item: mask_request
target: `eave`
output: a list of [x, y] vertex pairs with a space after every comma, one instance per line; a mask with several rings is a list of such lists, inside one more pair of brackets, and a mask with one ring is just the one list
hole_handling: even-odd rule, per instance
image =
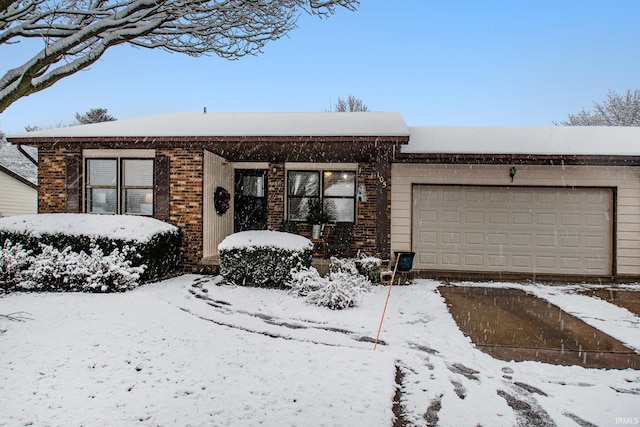
[[12, 137], [8, 140], [13, 143], [41, 147], [57, 147], [91, 149], [101, 149], [190, 148], [205, 149], [232, 161], [266, 161], [273, 162], [296, 161], [370, 161], [377, 158], [381, 151], [394, 151], [397, 147], [408, 143], [409, 136], [250, 136], [244, 137], [228, 136], [111, 136], [109, 137], [41, 137], [37, 138], [27, 137]]
[[467, 153], [395, 153], [394, 162], [401, 163], [457, 164], [486, 164], [543, 165], [578, 165], [601, 166], [640, 166], [640, 156], [606, 155], [565, 155], [555, 154], [551, 155], [537, 154], [487, 154], [477, 153], [473, 154]]

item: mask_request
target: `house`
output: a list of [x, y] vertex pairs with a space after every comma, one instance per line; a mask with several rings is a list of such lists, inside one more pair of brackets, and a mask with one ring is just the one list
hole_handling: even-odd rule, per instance
[[321, 200], [336, 222], [353, 223], [353, 249], [390, 259], [395, 251], [415, 251], [414, 269], [429, 275], [507, 277], [590, 278], [628, 280], [640, 277], [640, 147], [640, 128], [557, 127], [408, 127], [398, 112], [337, 113], [204, 113], [178, 113], [32, 132], [9, 137], [9, 142], [39, 147], [39, 186], [38, 205], [40, 212], [78, 212], [149, 215], [182, 227], [186, 266], [216, 261], [218, 243], [232, 232], [258, 228], [277, 230], [285, 221], [298, 223], [301, 235], [311, 235], [305, 220], [308, 201]]
[[35, 183], [35, 167], [21, 154], [15, 150], [0, 141], [0, 217], [25, 214], [33, 214], [37, 213], [37, 186]]

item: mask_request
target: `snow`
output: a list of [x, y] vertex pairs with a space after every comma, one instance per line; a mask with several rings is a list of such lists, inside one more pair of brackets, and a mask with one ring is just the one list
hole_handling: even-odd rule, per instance
[[26, 233], [35, 235], [63, 233], [67, 235], [81, 235], [91, 237], [104, 237], [129, 241], [138, 241], [143, 243], [149, 240], [156, 234], [169, 231], [177, 231], [177, 227], [152, 218], [139, 216], [119, 215], [71, 214], [58, 214], [23, 215], [0, 218], [0, 229], [20, 233]]
[[570, 155], [605, 155], [640, 156], [640, 148], [638, 144], [640, 137], [640, 128], [636, 127], [559, 126], [547, 127], [475, 127], [420, 126], [409, 127], [410, 135], [409, 144], [401, 147], [402, 154], [415, 153], [492, 154]]
[[[21, 313], [28, 318], [21, 322], [0, 319], [0, 425], [146, 425], [391, 426], [396, 364], [404, 374], [401, 402], [409, 425], [426, 426], [428, 409], [439, 402], [438, 426], [500, 426], [527, 425], [502, 397], [512, 396], [560, 426], [591, 425], [614, 426], [622, 419], [638, 420], [640, 413], [640, 372], [632, 370], [603, 370], [551, 365], [535, 362], [504, 362], [482, 353], [460, 332], [436, 289], [440, 282], [420, 279], [414, 285], [393, 287], [380, 338], [384, 341], [374, 352], [371, 337], [375, 337], [388, 288], [380, 285], [364, 295], [359, 307], [338, 311], [312, 306], [285, 291], [220, 285], [220, 277], [187, 275], [117, 294], [15, 293], [0, 298], [0, 314]], [[532, 286], [537, 295], [587, 316], [591, 308], [582, 309], [585, 300], [567, 287]], [[604, 302], [596, 309], [612, 334], [624, 331], [626, 322], [639, 320]], [[518, 284], [480, 284], [474, 286], [522, 287]]]
[[[18, 151], [17, 146], [0, 141], [0, 165], [1, 165], [36, 185], [37, 183], [37, 167], [22, 154]], [[31, 147], [23, 147], [23, 148], [37, 160], [37, 150]]]
[[220, 250], [243, 249], [251, 247], [270, 247], [292, 251], [299, 252], [312, 249], [313, 247], [310, 240], [299, 235], [281, 232], [265, 230], [254, 230], [235, 233], [228, 236], [219, 244], [218, 249]]
[[178, 112], [145, 117], [38, 131], [8, 136], [9, 141], [13, 138], [72, 137], [140, 137], [247, 136], [408, 136], [408, 129], [400, 113], [394, 112], [359, 112], [347, 113], [325, 112], [213, 112], [206, 113], [185, 112]]

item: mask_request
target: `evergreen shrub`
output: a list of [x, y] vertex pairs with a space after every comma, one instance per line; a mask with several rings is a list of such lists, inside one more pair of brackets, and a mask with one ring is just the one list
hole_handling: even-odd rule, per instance
[[[299, 236], [286, 233], [266, 231], [248, 231], [229, 236], [219, 247], [220, 263], [220, 273], [226, 280], [235, 284], [262, 287], [284, 287], [291, 279], [292, 273], [311, 266], [313, 246], [309, 240]], [[298, 243], [303, 239], [301, 244], [277, 244], [287, 239], [287, 235]], [[239, 241], [238, 237], [241, 233], [244, 240], [241, 244], [225, 243], [227, 239]]]

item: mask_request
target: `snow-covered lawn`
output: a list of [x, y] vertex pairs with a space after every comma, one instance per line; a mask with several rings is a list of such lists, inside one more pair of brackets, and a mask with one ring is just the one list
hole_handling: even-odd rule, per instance
[[[437, 281], [420, 280], [414, 285], [393, 287], [381, 336], [385, 344], [372, 349], [388, 287], [378, 287], [363, 296], [359, 307], [338, 311], [312, 306], [284, 291], [219, 285], [219, 278], [187, 275], [118, 294], [43, 293], [15, 293], [0, 298], [0, 314], [24, 312], [29, 319], [19, 322], [0, 318], [0, 425], [165, 425], [370, 426], [391, 426], [393, 421], [392, 401], [396, 392], [396, 366], [402, 374], [401, 402], [405, 419], [412, 425], [424, 426], [435, 421], [442, 426], [487, 426], [536, 425], [583, 426], [640, 423], [640, 371], [599, 370], [549, 365], [535, 362], [503, 362], [478, 351], [458, 329], [436, 289]], [[604, 302], [589, 303], [566, 287], [535, 286], [534, 292], [580, 317], [597, 318], [597, 326], [640, 351], [640, 318]]]

